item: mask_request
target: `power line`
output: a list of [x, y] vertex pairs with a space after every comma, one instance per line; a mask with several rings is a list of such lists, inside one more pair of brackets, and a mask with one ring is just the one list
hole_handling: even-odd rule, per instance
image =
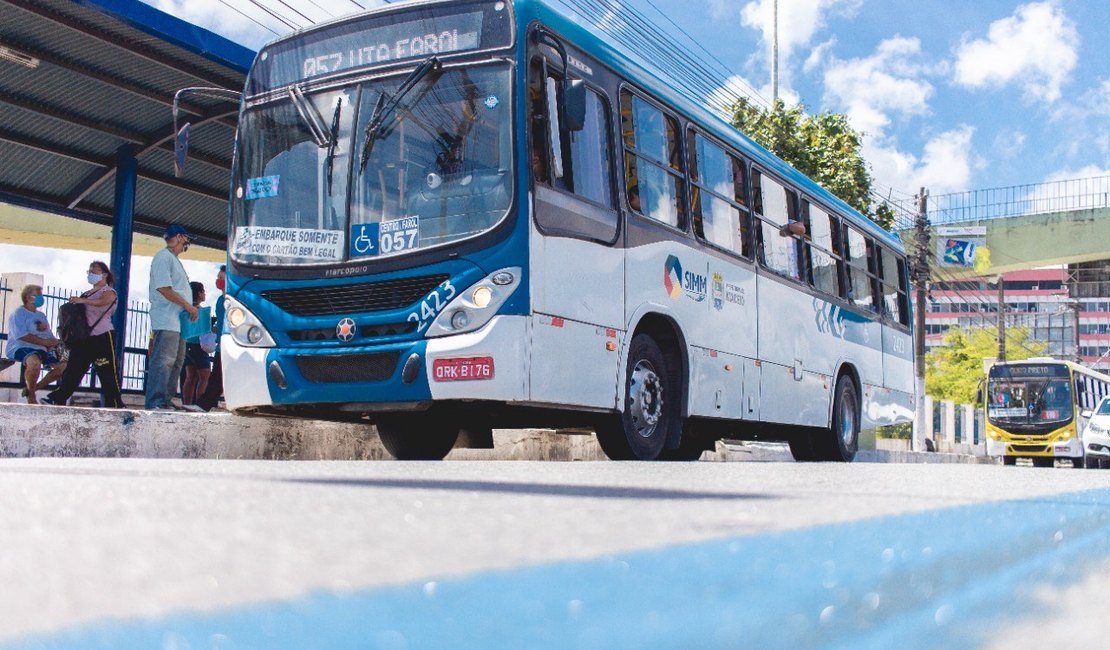
[[280, 33], [236, 7], [225, 0], [218, 0], [224, 5], [237, 13], [270, 32], [276, 36], [280, 36]]

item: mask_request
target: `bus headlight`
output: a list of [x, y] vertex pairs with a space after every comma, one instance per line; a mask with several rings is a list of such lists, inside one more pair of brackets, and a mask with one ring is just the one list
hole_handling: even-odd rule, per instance
[[474, 331], [488, 323], [521, 283], [522, 270], [519, 266], [496, 271], [462, 292], [443, 309], [427, 330], [426, 337], [437, 337]]
[[260, 320], [242, 305], [229, 296], [225, 296], [226, 311], [225, 316], [225, 325], [228, 334], [232, 336], [237, 344], [246, 347], [274, 347], [276, 344]]

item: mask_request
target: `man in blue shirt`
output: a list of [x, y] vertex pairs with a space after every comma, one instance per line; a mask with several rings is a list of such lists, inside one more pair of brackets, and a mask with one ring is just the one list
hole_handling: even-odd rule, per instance
[[145, 386], [145, 408], [151, 410], [174, 410], [172, 400], [184, 362], [186, 342], [182, 336], [180, 316], [183, 311], [187, 313], [190, 321], [197, 321], [199, 310], [190, 303], [192, 293], [188, 277], [181, 262], [178, 258], [190, 246], [190, 238], [185, 228], [177, 224], [171, 224], [163, 234], [167, 246], [157, 253], [152, 260], [150, 275], [150, 319], [152, 335], [151, 353], [148, 359]]
[[[15, 309], [9, 318], [7, 352], [8, 358], [23, 363], [24, 372], [25, 392], [29, 404], [37, 404], [36, 392], [62, 375], [66, 364], [60, 361], [55, 352], [62, 343], [51, 331], [47, 318], [38, 308], [44, 304], [41, 287], [37, 285], [26, 285], [21, 292], [22, 306]], [[51, 371], [39, 382], [39, 377], [42, 367], [52, 367]]]

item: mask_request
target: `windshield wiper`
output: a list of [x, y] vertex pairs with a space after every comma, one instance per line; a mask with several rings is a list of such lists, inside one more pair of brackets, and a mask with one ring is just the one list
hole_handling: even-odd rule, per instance
[[331, 124], [325, 160], [327, 187], [329, 196], [332, 190], [333, 168], [333, 164], [338, 141], [338, 135], [342, 104], [342, 97], [338, 97]]
[[[386, 137], [399, 119], [397, 109], [406, 96], [431, 73], [441, 71], [441, 65], [438, 57], [432, 56], [427, 59], [411, 72], [388, 101], [384, 92], [380, 93], [373, 113], [365, 130], [365, 140], [360, 159], [360, 173], [363, 171], [377, 140]], [[438, 77], [436, 73], [425, 86], [424, 91], [417, 95], [413, 105], [425, 94]], [[406, 106], [405, 111], [412, 107]]]
[[305, 96], [300, 86], [289, 87], [289, 96], [299, 115], [307, 127], [315, 143], [320, 147], [330, 146], [330, 140], [323, 124], [323, 119], [315, 107]]

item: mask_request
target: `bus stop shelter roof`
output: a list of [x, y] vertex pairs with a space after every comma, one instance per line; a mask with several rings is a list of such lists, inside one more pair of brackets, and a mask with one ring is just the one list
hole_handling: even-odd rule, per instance
[[134, 231], [159, 236], [168, 223], [181, 223], [203, 244], [225, 247], [229, 174], [238, 104], [223, 100], [192, 96], [183, 101], [181, 120], [192, 122], [189, 163], [184, 177], [176, 178], [173, 166], [174, 135], [171, 107], [176, 90], [199, 85], [240, 91], [255, 52], [136, 0], [0, 0], [0, 201], [106, 225], [113, 225], [117, 157], [130, 150], [137, 160]]

